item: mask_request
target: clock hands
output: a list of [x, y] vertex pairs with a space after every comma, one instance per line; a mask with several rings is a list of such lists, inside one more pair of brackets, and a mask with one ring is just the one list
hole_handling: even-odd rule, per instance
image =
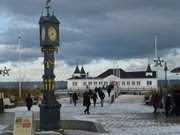
[[50, 28], [49, 26], [48, 33], [49, 38], [51, 41], [55, 41], [57, 37], [56, 30], [52, 25]]
[[51, 31], [51, 35], [54, 35], [53, 31], [52, 33]]

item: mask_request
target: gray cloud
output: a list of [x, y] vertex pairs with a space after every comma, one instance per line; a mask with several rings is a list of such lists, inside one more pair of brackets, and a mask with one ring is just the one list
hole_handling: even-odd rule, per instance
[[[79, 0], [52, 0], [52, 6], [55, 11], [56, 16], [60, 19], [61, 23], [60, 27], [61, 31], [61, 42], [60, 53], [57, 55], [58, 59], [65, 59], [68, 64], [75, 64], [79, 60], [81, 64], [88, 63], [94, 59], [98, 59], [102, 58], [111, 59], [114, 57], [122, 58], [137, 58], [153, 56], [154, 52], [154, 41], [153, 37], [156, 32], [159, 36], [158, 45], [158, 51], [161, 53], [166, 52], [170, 49], [179, 47], [180, 38], [179, 40], [180, 30], [177, 29], [180, 27], [179, 11], [180, 13], [180, 1], [176, 0], [99, 0], [93, 0], [89, 1]], [[6, 32], [0, 34], [0, 39], [4, 37], [0, 43], [6, 39], [5, 43], [12, 44], [17, 41], [16, 36], [19, 31], [23, 32], [23, 44], [25, 48], [30, 48], [39, 49], [38, 19], [43, 8], [45, 1], [41, 0], [30, 0], [32, 1], [16, 0], [10, 1], [2, 0], [0, 7], [0, 12], [13, 18], [7, 25], [8, 29]], [[35, 58], [41, 56], [40, 50], [39, 53], [30, 53], [24, 56], [24, 60]], [[8, 59], [12, 60], [13, 54]], [[19, 22], [21, 25], [17, 26]], [[4, 59], [7, 59], [5, 56]]]

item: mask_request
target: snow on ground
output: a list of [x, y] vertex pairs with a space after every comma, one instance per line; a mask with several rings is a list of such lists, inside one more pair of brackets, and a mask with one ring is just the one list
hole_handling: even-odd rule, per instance
[[[69, 100], [68, 98], [59, 100], [60, 101], [62, 105], [61, 110], [61, 119], [69, 119], [86, 120], [101, 123], [108, 132], [106, 135], [179, 135], [180, 133], [180, 123], [174, 122], [167, 122], [165, 117], [161, 115], [156, 117], [152, 114], [153, 110], [152, 106], [150, 106], [144, 105], [143, 100], [143, 96], [131, 95], [120, 95], [116, 102], [112, 104], [109, 103], [110, 99], [109, 100], [106, 96], [106, 102], [104, 106], [105, 107], [101, 107], [99, 101], [96, 107], [93, 107], [93, 105], [91, 105], [90, 110], [90, 115], [84, 115], [83, 112], [85, 108], [82, 105], [82, 103], [78, 103], [76, 107], [71, 104], [69, 104]], [[67, 130], [66, 132], [65, 130], [66, 135], [98, 135], [100, 134], [90, 132], [80, 131]], [[27, 107], [16, 107], [18, 108], [8, 109], [7, 108], [6, 112], [25, 111]], [[35, 113], [39, 112], [39, 107], [34, 105], [32, 109]], [[156, 118], [159, 117], [161, 118]]]

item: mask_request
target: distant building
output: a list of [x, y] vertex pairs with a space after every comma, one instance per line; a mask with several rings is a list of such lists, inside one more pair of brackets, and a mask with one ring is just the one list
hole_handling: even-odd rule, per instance
[[152, 71], [150, 65], [148, 64], [147, 68], [145, 71], [141, 71], [127, 72], [120, 68], [113, 69], [109, 69], [95, 77], [90, 77], [88, 73], [86, 73], [83, 67], [81, 67], [81, 71], [77, 65], [75, 69], [75, 70], [72, 76], [72, 77], [67, 80], [67, 86], [68, 90], [78, 90], [82, 91], [88, 89], [93, 89], [96, 87], [105, 87], [109, 85], [110, 84], [115, 84], [113, 85], [122, 92], [136, 92], [146, 92], [150, 90], [155, 90], [158, 88], [158, 84], [157, 75], [156, 71]]

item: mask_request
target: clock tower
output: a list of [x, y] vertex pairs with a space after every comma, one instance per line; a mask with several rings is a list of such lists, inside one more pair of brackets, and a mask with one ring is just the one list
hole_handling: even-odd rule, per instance
[[54, 13], [50, 13], [50, 5], [49, 7], [50, 0], [47, 0], [46, 6], [47, 12], [46, 16], [42, 15], [41, 16], [39, 21], [40, 31], [40, 44], [41, 50], [44, 54], [44, 69], [43, 82], [44, 86], [43, 93], [43, 98], [42, 103], [40, 106], [40, 130], [46, 130], [44, 131], [53, 130], [59, 130], [60, 128], [60, 108], [61, 106], [57, 101], [54, 93], [55, 89], [55, 81], [54, 68], [55, 63], [54, 52], [58, 50], [59, 42], [59, 24], [60, 24], [59, 20], [55, 17]]

